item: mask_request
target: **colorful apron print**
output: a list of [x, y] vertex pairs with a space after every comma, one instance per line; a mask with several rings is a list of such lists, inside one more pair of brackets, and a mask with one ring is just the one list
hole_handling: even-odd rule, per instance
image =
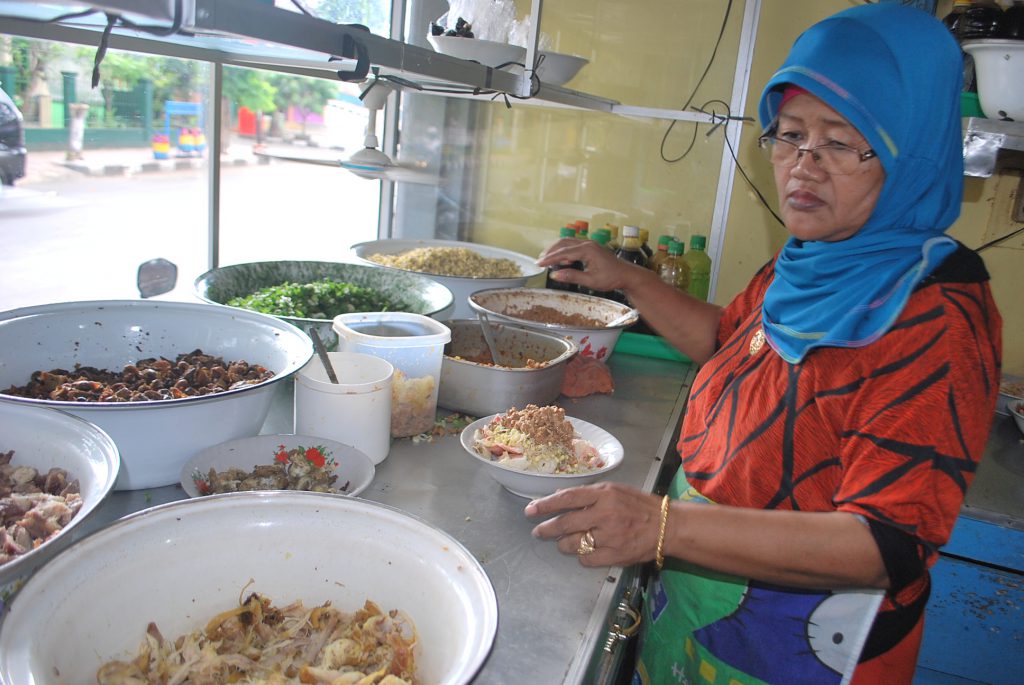
[[[688, 685], [846, 685], [850, 681], [883, 596], [882, 590], [825, 592], [782, 587], [712, 572], [698, 567], [671, 562], [648, 585], [642, 625], [646, 627], [632, 685], [661, 685], [673, 682]], [[709, 502], [688, 485], [681, 473], [674, 480], [670, 494], [675, 500]]]

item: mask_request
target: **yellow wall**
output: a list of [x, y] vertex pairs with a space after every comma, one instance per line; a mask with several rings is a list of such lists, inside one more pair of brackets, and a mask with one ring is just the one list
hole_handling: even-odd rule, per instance
[[[721, 131], [705, 138], [706, 126], [698, 128], [694, 150], [682, 161], [671, 165], [661, 159], [659, 151], [668, 121], [642, 120], [579, 111], [514, 105], [510, 111], [501, 104], [487, 105], [482, 114], [491, 133], [486, 143], [473, 239], [534, 255], [555, 238], [559, 226], [578, 218], [638, 224], [650, 228], [653, 240], [664, 231], [685, 239], [692, 233], [709, 233], [723, 147]], [[541, 27], [553, 40], [553, 49], [588, 57], [592, 61], [569, 86], [640, 106], [678, 108], [685, 102], [709, 57], [725, 8], [725, 0], [650, 0], [644, 3], [624, 3], [605, 0], [546, 2]], [[787, 236], [737, 173], [721, 253], [711, 255], [721, 262], [716, 299], [721, 304], [735, 295], [784, 242]], [[783, 59], [797, 34], [816, 21], [852, 5], [850, 0], [763, 0], [745, 115], [755, 118], [759, 91]], [[962, 214], [950, 233], [972, 248], [1022, 225], [1011, 221], [1008, 211], [1016, 196], [1018, 176], [1008, 171], [990, 179], [966, 178]], [[992, 287], [1004, 321], [1004, 371], [1024, 375], [1024, 346], [1013, 343], [1024, 338], [1024, 298], [1019, 297], [1024, 240], [1017, 238], [982, 253], [992, 277]], [[713, 98], [729, 101], [744, 2], [736, 1], [716, 62], [693, 102], [699, 105]], [[754, 149], [758, 126], [745, 125], [737, 151], [740, 164], [774, 207], [776, 199], [770, 168]], [[692, 139], [694, 124], [678, 123], [669, 139], [668, 156], [679, 154]], [[938, 15], [948, 12], [949, 0], [940, 1]]]

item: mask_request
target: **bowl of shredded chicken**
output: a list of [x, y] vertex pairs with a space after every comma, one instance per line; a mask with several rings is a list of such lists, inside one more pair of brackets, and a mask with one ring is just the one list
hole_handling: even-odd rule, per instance
[[620, 465], [624, 456], [622, 445], [613, 435], [593, 424], [566, 415], [563, 408], [555, 406], [539, 406], [530, 404], [521, 410], [514, 407], [503, 413], [479, 419], [465, 428], [460, 436], [463, 447], [485, 467], [494, 479], [513, 494], [533, 498], [550, 494], [559, 489], [592, 483], [603, 478]]
[[64, 550], [33, 576], [13, 600], [0, 635], [0, 681], [14, 683], [129, 685], [184, 683], [424, 685], [469, 683], [490, 652], [497, 626], [497, 604], [493, 588], [479, 563], [459, 542], [442, 531], [397, 509], [364, 500], [309, 492], [278, 491], [219, 494], [157, 506], [122, 519]]
[[0, 403], [0, 552], [0, 616], [4, 603], [11, 599], [31, 573], [69, 544], [73, 533], [107, 497], [112, 489], [120, 466], [118, 451], [112, 439], [94, 425], [62, 411]]

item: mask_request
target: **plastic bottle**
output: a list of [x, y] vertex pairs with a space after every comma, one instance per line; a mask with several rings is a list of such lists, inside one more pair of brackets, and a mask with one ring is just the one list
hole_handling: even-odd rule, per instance
[[[547, 284], [548, 288], [572, 292], [578, 292], [578, 288], [576, 284], [572, 284], [561, 282], [555, 279], [551, 278], [551, 274], [558, 270], [570, 268], [573, 269], [582, 269], [582, 263], [578, 262], [574, 262], [571, 264], [566, 264], [552, 265], [548, 270], [548, 275]], [[559, 234], [559, 238], [574, 238], [577, 236], [576, 229], [572, 226], [567, 226], [560, 229]]]
[[947, 28], [954, 36], [958, 38], [958, 32], [963, 17], [966, 11], [971, 6], [971, 0], [954, 0], [950, 13], [943, 17], [942, 21]]
[[683, 257], [684, 247], [681, 241], [672, 240], [668, 246], [666, 256], [658, 268], [658, 273], [661, 280], [687, 293], [690, 282], [690, 268]]
[[653, 250], [649, 244], [649, 230], [641, 228], [639, 228], [641, 248], [647, 258], [648, 264], [653, 257]]
[[603, 238], [599, 243], [606, 248], [612, 251], [611, 244], [612, 235], [610, 230], [605, 228], [597, 229], [591, 237], [596, 240], [599, 236]]
[[[591, 234], [590, 239], [607, 249], [607, 244], [610, 237], [610, 233], [604, 229], [597, 229]], [[581, 285], [578, 290], [581, 293], [600, 297], [613, 298], [613, 293], [606, 291], [598, 291]]]
[[[635, 226], [627, 226], [622, 227], [622, 244], [616, 251], [616, 257], [623, 260], [643, 267], [647, 267], [647, 257], [641, 248], [640, 235], [640, 229]], [[608, 298], [624, 303], [628, 303], [628, 299], [623, 291], [616, 290]]]
[[669, 246], [674, 237], [664, 234], [659, 237], [657, 247], [649, 263], [649, 268], [658, 274], [660, 265], [667, 259]]
[[617, 225], [606, 223], [605, 227], [610, 233], [611, 237], [608, 243], [609, 249], [616, 250], [620, 247], [619, 228]]
[[583, 239], [587, 239], [589, 236], [589, 222], [582, 220], [578, 220], [574, 222], [574, 226], [576, 233], [576, 237]]
[[690, 243], [690, 251], [681, 257], [689, 267], [689, 285], [686, 291], [695, 298], [706, 301], [708, 296], [710, 281], [711, 261], [705, 251], [706, 243], [706, 237], [702, 235], [692, 235]]

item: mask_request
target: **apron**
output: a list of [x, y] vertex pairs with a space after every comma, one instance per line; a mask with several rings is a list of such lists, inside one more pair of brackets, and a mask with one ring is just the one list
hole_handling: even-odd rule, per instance
[[[632, 685], [660, 685], [671, 683], [693, 685], [848, 685], [884, 594], [882, 590], [825, 591], [783, 587], [720, 573], [668, 559], [665, 568], [648, 583], [642, 623], [645, 627]], [[669, 495], [675, 500], [710, 503], [687, 483], [681, 470], [673, 481]]]

